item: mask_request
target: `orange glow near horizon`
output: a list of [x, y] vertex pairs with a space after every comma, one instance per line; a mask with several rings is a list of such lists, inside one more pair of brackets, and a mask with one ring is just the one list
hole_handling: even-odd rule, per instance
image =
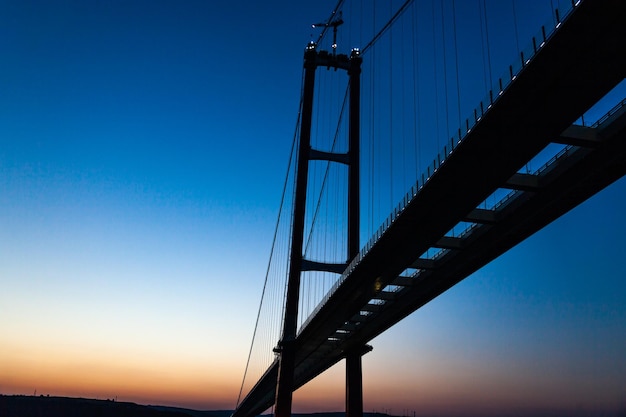
[[160, 370], [135, 372], [122, 369], [111, 369], [104, 371], [107, 365], [97, 366], [86, 366], [75, 372], [57, 372], [53, 369], [40, 369], [35, 372], [29, 371], [7, 376], [3, 370], [1, 390], [3, 394], [48, 395], [104, 399], [115, 398], [121, 401], [127, 401], [145, 404], [167, 405], [198, 409], [233, 409], [237, 386], [213, 375], [199, 376], [178, 375], [174, 372], [165, 373]]
[[345, 368], [342, 361], [305, 385], [293, 393], [293, 411], [301, 413], [312, 412], [329, 412], [345, 409]]
[[[13, 361], [0, 362], [0, 394], [46, 395], [118, 400], [144, 404], [167, 405], [202, 410], [233, 409], [239, 387], [239, 376], [232, 373], [230, 364], [214, 367], [198, 366], [179, 358], [159, 361], [131, 356], [125, 359], [113, 355], [105, 360], [79, 355], [52, 353], [47, 358], [33, 350], [24, 350], [20, 356], [13, 355]], [[535, 410], [577, 410], [595, 402], [611, 408], [610, 398], [616, 393], [606, 393], [607, 399], [589, 398], [588, 387], [568, 386], [555, 389], [559, 384], [555, 375], [539, 382], [520, 373], [508, 379], [496, 378], [487, 370], [458, 363], [436, 372], [424, 364], [416, 368], [416, 364], [407, 362], [404, 366], [405, 370], [420, 369], [421, 375], [416, 379], [410, 375], [400, 373], [396, 368], [396, 360], [387, 362], [388, 374], [383, 376], [376, 368], [378, 359], [373, 355], [364, 359], [364, 412], [383, 412], [395, 415], [429, 414], [435, 416], [455, 414], [461, 416], [479, 413], [486, 416], [496, 415], [504, 409], [532, 414]], [[345, 409], [345, 365], [341, 362], [294, 393], [293, 412], [310, 412], [341, 411]], [[0, 349], [0, 357], [7, 357], [8, 349]], [[532, 397], [532, 407], [527, 404]]]
[[169, 405], [200, 409], [233, 409], [241, 377], [232, 374], [232, 365], [227, 362], [217, 366], [198, 365], [181, 358], [143, 358], [129, 355], [129, 357], [97, 355], [92, 356], [59, 352], [50, 352], [46, 355], [34, 349], [24, 349], [20, 355], [8, 355], [8, 349], [0, 347], [0, 357], [12, 357], [11, 361], [0, 361], [0, 393], [4, 394], [45, 395], [52, 395], [103, 399], [116, 398], [120, 401], [129, 401], [144, 404]]

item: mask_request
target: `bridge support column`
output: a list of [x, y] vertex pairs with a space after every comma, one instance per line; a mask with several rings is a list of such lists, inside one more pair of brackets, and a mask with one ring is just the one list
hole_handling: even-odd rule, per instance
[[311, 129], [317, 53], [314, 44], [308, 46], [305, 52], [305, 74], [299, 147], [292, 231], [292, 236], [283, 327], [282, 337], [277, 351], [279, 355], [279, 366], [277, 380], [275, 403], [275, 417], [291, 417], [292, 395], [294, 390], [295, 344], [297, 325], [300, 279], [302, 260], [307, 182], [309, 161]]
[[346, 358], [346, 417], [363, 417], [363, 404], [362, 381], [362, 356], [358, 353], [351, 353]]
[[347, 262], [349, 263], [359, 253], [360, 247], [360, 149], [360, 78], [362, 58], [361, 58], [358, 50], [353, 50], [350, 57], [350, 64], [348, 69], [350, 98], [349, 105], [349, 158], [348, 197], [348, 226], [347, 237], [348, 245]]
[[346, 417], [363, 417], [363, 403], [362, 380], [362, 356], [373, 349], [370, 345], [365, 345], [362, 349], [349, 352], [346, 356]]
[[[350, 160], [349, 164], [348, 197], [348, 262], [358, 255], [360, 247], [360, 189], [359, 185], [360, 177], [360, 166], [359, 162], [360, 154], [360, 87], [361, 59], [358, 50], [353, 50], [350, 59], [350, 65], [348, 72], [350, 79], [349, 136], [349, 150]], [[349, 352], [346, 357], [346, 417], [363, 417], [362, 367], [362, 356], [373, 349], [370, 345], [366, 345], [359, 349], [355, 349]]]

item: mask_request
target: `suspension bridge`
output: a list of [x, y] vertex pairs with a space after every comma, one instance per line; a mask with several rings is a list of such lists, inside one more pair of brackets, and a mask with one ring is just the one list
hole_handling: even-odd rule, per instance
[[[358, 417], [363, 413], [361, 357], [372, 349], [367, 343], [480, 268], [626, 174], [626, 99], [612, 104], [589, 124], [590, 110], [622, 82], [626, 73], [626, 62], [620, 53], [626, 46], [626, 5], [620, 0], [579, 0], [557, 5], [549, 1], [547, 23], [537, 25], [527, 48], [520, 49], [519, 6], [510, 3], [508, 44], [498, 46], [512, 52], [513, 62], [498, 61], [493, 19], [484, 0], [473, 12], [458, 10], [468, 4], [408, 1], [379, 7], [340, 1], [326, 21], [316, 24], [322, 33], [305, 48], [301, 105], [273, 248], [246, 373], [234, 417], [253, 417], [273, 406], [278, 417], [291, 415], [291, 393], [343, 359], [346, 363], [346, 415]], [[463, 31], [473, 31], [480, 35], [471, 60], [462, 59], [469, 47], [462, 45]], [[340, 46], [354, 42], [364, 45], [343, 54]], [[367, 23], [348, 24], [363, 15], [376, 16]], [[462, 86], [460, 74], [464, 70], [473, 81]], [[493, 68], [502, 64], [502, 76], [493, 77]], [[464, 64], [469, 60], [482, 69]]]

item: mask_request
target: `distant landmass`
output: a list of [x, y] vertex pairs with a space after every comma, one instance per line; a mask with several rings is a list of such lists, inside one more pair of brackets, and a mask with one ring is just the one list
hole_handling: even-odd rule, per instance
[[[150, 405], [140, 405], [135, 403], [106, 400], [45, 396], [7, 395], [0, 394], [0, 417], [230, 417], [232, 410], [219, 410], [203, 411], [174, 407]], [[583, 417], [591, 416], [614, 417], [626, 417], [626, 409], [617, 413], [600, 413], [582, 412], [578, 413], [556, 412], [539, 412], [528, 414], [534, 417]], [[293, 414], [294, 417], [345, 417], [345, 412], [327, 412], [325, 413]], [[388, 414], [382, 413], [364, 412], [363, 417], [393, 417]], [[506, 412], [501, 415], [510, 416], [521, 416], [519, 412]], [[429, 414], [414, 414], [413, 417], [427, 417]]]
[[[0, 417], [228, 417], [232, 414], [232, 410], [201, 411], [174, 407], [147, 405], [140, 405], [135, 403], [106, 400], [45, 396], [5, 395], [0, 394]], [[345, 412], [330, 413], [292, 414], [299, 417], [345, 417]], [[390, 417], [386, 414], [375, 413], [364, 413], [364, 417]]]
[[146, 406], [128, 402], [119, 402], [111, 400], [103, 400], [45, 396], [0, 395], [0, 417], [7, 417], [125, 417], [194, 417], [198, 416], [215, 417], [226, 417], [226, 413], [221, 413], [200, 412], [174, 408]]

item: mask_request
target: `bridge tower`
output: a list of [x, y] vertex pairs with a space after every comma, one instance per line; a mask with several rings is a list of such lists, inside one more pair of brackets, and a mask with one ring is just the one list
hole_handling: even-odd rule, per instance
[[[294, 374], [297, 346], [296, 336], [301, 272], [306, 271], [322, 271], [342, 273], [350, 261], [358, 254], [360, 247], [359, 233], [360, 217], [359, 159], [360, 151], [360, 78], [362, 58], [358, 49], [353, 49], [350, 55], [336, 54], [333, 46], [333, 52], [318, 51], [316, 43], [312, 42], [306, 46], [304, 57], [304, 66], [305, 70], [299, 147], [296, 174], [296, 185], [286, 300], [282, 336], [276, 351], [279, 356], [279, 364], [275, 403], [275, 417], [291, 417], [292, 394], [295, 389], [294, 382]], [[315, 262], [304, 259], [303, 252], [305, 213], [309, 164], [310, 160], [324, 160], [348, 165], [348, 214], [346, 263], [334, 264]], [[349, 148], [347, 153], [334, 153], [311, 149], [311, 129], [316, 69], [320, 66], [330, 68], [346, 70], [349, 77]], [[348, 417], [362, 417], [363, 412], [362, 397], [362, 385], [361, 356], [372, 349], [368, 345], [346, 353], [346, 412]]]

